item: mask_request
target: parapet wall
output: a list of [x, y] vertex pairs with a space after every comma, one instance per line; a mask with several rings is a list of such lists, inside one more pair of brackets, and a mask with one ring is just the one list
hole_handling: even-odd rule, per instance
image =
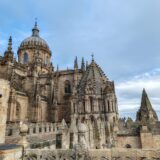
[[[67, 124], [63, 122], [63, 123], [56, 124], [52, 123], [48, 123], [42, 122], [44, 123], [29, 123], [27, 124], [29, 129], [27, 134], [26, 136], [27, 140], [30, 145], [30, 148], [34, 149], [37, 148], [50, 148], [52, 149], [57, 147], [57, 148], [69, 149], [69, 130]], [[19, 123], [8, 123], [7, 125], [5, 141], [8, 144], [13, 144], [11, 143], [17, 144], [20, 140], [21, 136], [20, 135], [19, 127]]]
[[160, 149], [158, 150], [146, 149], [148, 150], [134, 149], [129, 149], [115, 148], [111, 148], [113, 149], [95, 150], [86, 150], [82, 151], [70, 150], [48, 150], [44, 149], [28, 150], [26, 151], [26, 155], [31, 158], [34, 157], [35, 159], [36, 160], [42, 159], [53, 160], [73, 160], [77, 159], [86, 160], [143, 160], [159, 160], [160, 156]]

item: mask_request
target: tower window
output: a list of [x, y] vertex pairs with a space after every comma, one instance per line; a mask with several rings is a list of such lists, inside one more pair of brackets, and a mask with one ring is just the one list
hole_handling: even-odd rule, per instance
[[73, 110], [74, 114], [76, 111], [75, 107], [75, 103], [73, 103]]
[[36, 128], [33, 128], [33, 132], [35, 135], [36, 131]]
[[48, 62], [48, 56], [46, 56], [45, 59], [45, 63], [47, 66]]
[[93, 99], [94, 98], [90, 97], [90, 102], [91, 112], [93, 112], [94, 111], [93, 106]]
[[28, 55], [25, 51], [23, 58], [23, 64], [26, 64], [28, 60]]
[[110, 105], [110, 101], [109, 100], [107, 101], [108, 105], [108, 111], [111, 112]]
[[68, 81], [65, 81], [65, 89], [64, 87], [65, 93], [71, 93], [71, 88], [70, 81], [66, 80]]
[[83, 103], [83, 111], [85, 114], [86, 109], [85, 106], [85, 100]]

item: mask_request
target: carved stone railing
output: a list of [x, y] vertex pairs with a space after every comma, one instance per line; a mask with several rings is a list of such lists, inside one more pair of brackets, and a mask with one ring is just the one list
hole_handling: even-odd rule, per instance
[[[43, 150], [45, 149], [37, 150], [26, 150], [24, 156], [24, 160], [143, 160], [160, 160], [160, 150], [151, 150], [131, 149], [113, 148], [112, 149], [108, 149], [92, 150], [93, 149], [86, 151], [80, 149], [80, 151], [74, 149], [72, 150]], [[78, 156], [79, 153], [82, 156]]]

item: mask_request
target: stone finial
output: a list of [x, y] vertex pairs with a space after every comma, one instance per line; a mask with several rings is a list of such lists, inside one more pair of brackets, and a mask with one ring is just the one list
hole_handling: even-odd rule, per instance
[[85, 66], [84, 57], [82, 57], [81, 68], [82, 71], [85, 71]]
[[78, 62], [77, 55], [74, 62], [74, 68], [75, 70], [78, 69]]
[[88, 61], [86, 61], [86, 70], [88, 67]]
[[5, 61], [9, 61], [12, 62], [14, 58], [14, 52], [12, 50], [12, 38], [10, 35], [8, 42], [8, 47], [4, 54], [5, 60]]
[[92, 62], [94, 62], [94, 56], [93, 52], [91, 56], [92, 58]]
[[57, 71], [59, 71], [59, 65], [57, 63]]
[[10, 35], [8, 43], [8, 51], [12, 51], [12, 37]]

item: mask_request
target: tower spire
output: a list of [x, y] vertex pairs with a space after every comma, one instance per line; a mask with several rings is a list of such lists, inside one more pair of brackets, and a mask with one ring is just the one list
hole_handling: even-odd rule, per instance
[[91, 56], [92, 58], [92, 62], [94, 62], [94, 56], [93, 52]]
[[82, 57], [81, 68], [82, 71], [85, 71], [85, 66], [84, 57]]
[[74, 62], [74, 69], [78, 69], [78, 62], [77, 55]]
[[137, 121], [141, 121], [146, 122], [149, 120], [156, 121], [158, 120], [158, 117], [155, 111], [152, 106], [147, 94], [145, 89], [144, 88], [142, 92], [141, 105], [139, 111], [137, 113]]
[[35, 18], [35, 27], [37, 27], [37, 18]]
[[86, 61], [86, 70], [88, 66], [88, 61]]
[[13, 61], [14, 55], [14, 54], [12, 50], [12, 38], [10, 35], [8, 42], [8, 47], [4, 54], [5, 60], [8, 61]]
[[59, 65], [57, 63], [57, 73], [59, 70]]
[[8, 51], [12, 51], [12, 37], [10, 35], [8, 42]]

